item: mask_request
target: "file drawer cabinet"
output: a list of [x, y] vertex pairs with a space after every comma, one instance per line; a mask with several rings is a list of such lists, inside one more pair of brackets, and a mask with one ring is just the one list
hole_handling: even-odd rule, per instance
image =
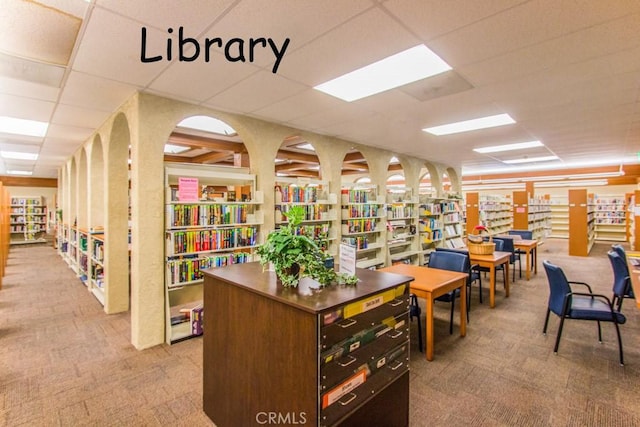
[[206, 272], [204, 289], [203, 398], [204, 411], [218, 427], [270, 424], [317, 426], [383, 425], [392, 426], [408, 426], [409, 386], [409, 332], [408, 301], [410, 277], [367, 270], [358, 270], [359, 283], [354, 287], [335, 286], [315, 290], [315, 282], [304, 278], [296, 290], [279, 287], [274, 272], [263, 272], [258, 262], [230, 266]]

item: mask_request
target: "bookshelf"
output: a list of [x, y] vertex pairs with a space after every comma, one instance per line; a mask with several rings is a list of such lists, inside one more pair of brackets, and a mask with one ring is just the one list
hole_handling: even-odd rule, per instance
[[488, 233], [493, 236], [500, 234], [507, 233], [512, 228], [512, 205], [511, 200], [505, 197], [493, 195], [484, 195], [480, 197], [479, 204], [479, 220], [481, 224], [487, 227]]
[[44, 197], [11, 197], [10, 205], [9, 224], [10, 228], [11, 244], [19, 244], [42, 243], [47, 242], [44, 238], [47, 228], [47, 209]]
[[99, 302], [104, 306], [105, 304], [105, 287], [104, 262], [105, 245], [104, 244], [104, 235], [102, 231], [92, 231], [90, 234], [90, 245], [91, 249], [89, 253], [89, 278], [88, 285], [89, 289]]
[[442, 206], [439, 199], [435, 199], [430, 197], [423, 197], [419, 206], [419, 242], [422, 253], [422, 257], [421, 264], [427, 264], [429, 254], [437, 248], [442, 246], [444, 237], [443, 237]]
[[332, 225], [337, 219], [337, 194], [328, 192], [329, 184], [323, 181], [300, 178], [285, 178], [279, 177], [276, 182], [274, 199], [275, 219], [276, 228], [287, 220], [284, 214], [293, 206], [302, 206], [305, 211], [305, 219], [297, 231], [312, 238], [322, 247], [332, 255], [336, 257], [338, 250], [336, 228]]
[[640, 190], [635, 190], [635, 191], [627, 195], [628, 205], [628, 232], [630, 248], [631, 250], [636, 251], [640, 250], [640, 228], [638, 225], [640, 222]]
[[166, 342], [170, 344], [201, 335], [203, 284], [203, 270], [229, 265], [254, 261], [254, 248], [260, 244], [260, 227], [263, 222], [263, 193], [255, 190], [255, 175], [249, 174], [247, 169], [236, 168], [232, 170], [212, 167], [196, 167], [192, 165], [166, 165], [165, 172], [166, 195], [165, 200], [165, 258]]
[[376, 186], [370, 185], [356, 185], [352, 187], [343, 187], [341, 191], [341, 229], [342, 243], [354, 246], [356, 250], [357, 267], [374, 269], [386, 265], [385, 244], [385, 227], [382, 222], [386, 219], [385, 196], [379, 197]]
[[456, 199], [446, 199], [441, 202], [442, 206], [442, 215], [443, 233], [444, 239], [443, 246], [447, 248], [459, 248], [465, 246], [462, 221], [462, 213], [460, 207], [460, 200]]
[[78, 269], [78, 230], [75, 225], [68, 228], [69, 232], [68, 249], [66, 253], [67, 255], [66, 260], [70, 268], [77, 274], [79, 270]]
[[550, 196], [531, 196], [528, 191], [514, 191], [512, 199], [513, 201], [513, 229], [526, 230], [532, 231], [532, 238], [541, 242], [551, 235], [552, 224], [550, 201]]
[[387, 187], [386, 205], [387, 241], [389, 264], [400, 263], [418, 264], [420, 252], [418, 249], [418, 198], [413, 196], [412, 189], [407, 187]]
[[595, 240], [595, 204], [593, 194], [588, 194], [586, 189], [570, 189], [568, 194], [569, 210], [569, 255], [582, 256], [588, 256]]
[[89, 242], [88, 235], [88, 230], [79, 227], [77, 236], [78, 236], [77, 246], [78, 256], [78, 269], [77, 273], [82, 283], [86, 286], [88, 286], [89, 274], [88, 276], [89, 266], [89, 257], [88, 246]]
[[624, 195], [616, 196], [599, 196], [595, 195], [595, 239], [608, 241], [627, 242], [627, 214], [626, 201]]
[[557, 238], [569, 238], [569, 205], [567, 196], [551, 196], [550, 200], [551, 222], [551, 232], [550, 237]]

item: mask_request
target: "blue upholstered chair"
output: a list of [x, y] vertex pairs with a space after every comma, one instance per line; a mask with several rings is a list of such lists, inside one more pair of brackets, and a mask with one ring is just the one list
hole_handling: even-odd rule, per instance
[[[482, 290], [482, 280], [478, 265], [473, 263], [470, 267], [469, 276], [468, 287], [470, 291], [473, 283], [477, 282], [479, 289], [479, 301], [482, 305], [483, 301]], [[458, 253], [462, 253], [469, 256], [469, 252], [465, 250], [444, 248], [436, 248], [436, 251], [445, 251]], [[470, 305], [471, 297], [468, 291], [468, 307], [470, 310]]]
[[[598, 326], [598, 340], [602, 342], [600, 322], [614, 322], [618, 340], [620, 364], [623, 365], [623, 351], [619, 325], [626, 322], [626, 317], [615, 308], [619, 306], [618, 299], [622, 298], [623, 290], [618, 287], [614, 287], [613, 301], [603, 294], [594, 294], [591, 287], [586, 283], [582, 282], [568, 281], [562, 269], [546, 260], [542, 262], [548, 279], [550, 290], [548, 305], [543, 331], [545, 336], [551, 311], [560, 317], [560, 324], [558, 330], [554, 349], [554, 353], [557, 353], [565, 319], [586, 320], [596, 321]], [[589, 292], [574, 292], [571, 285], [579, 285], [585, 287]]]
[[[618, 252], [611, 250], [607, 254], [611, 263], [614, 275], [614, 280], [613, 284], [614, 294], [618, 293], [623, 295], [623, 297], [628, 297], [631, 288], [629, 272], [627, 265], [623, 258], [619, 254]], [[618, 302], [616, 309], [620, 312], [622, 304], [624, 298], [620, 298], [617, 302]]]
[[419, 348], [420, 352], [423, 352], [422, 330], [421, 325], [421, 309], [418, 303], [417, 295], [413, 294], [410, 294], [410, 300], [409, 313], [411, 322], [414, 317], [417, 319], [418, 333], [418, 338]]
[[[613, 251], [615, 251], [621, 258], [623, 262], [624, 268], [626, 271], [626, 275], [630, 277], [630, 275], [627, 263], [627, 259], [625, 250], [622, 245], [618, 244], [613, 244], [611, 247]], [[628, 290], [625, 293], [625, 297], [630, 298], [635, 298], [634, 292], [632, 287], [630, 281], [629, 282]]]
[[[461, 252], [439, 251], [435, 251], [430, 254], [428, 266], [431, 268], [435, 268], [465, 273], [469, 275], [470, 267], [469, 255]], [[451, 302], [450, 327], [450, 334], [453, 334], [453, 320], [455, 301], [460, 295], [460, 289], [454, 289], [456, 290], [436, 298], [436, 301]], [[469, 317], [469, 292], [467, 292], [467, 321]], [[468, 280], [466, 286], [470, 287]]]
[[[501, 252], [505, 251], [504, 246], [505, 243], [503, 239], [494, 237], [492, 240], [495, 245], [495, 252]], [[494, 269], [496, 276], [498, 271], [502, 270], [503, 274], [503, 282], [506, 287], [506, 271], [503, 266], [499, 266]], [[487, 273], [491, 270], [487, 267], [478, 267], [478, 271]], [[487, 241], [490, 239], [487, 237], [483, 240]]]
[[[513, 229], [508, 232], [509, 235], [515, 236], [519, 236], [523, 239], [528, 240], [533, 240], [533, 232], [530, 230], [523, 230]], [[522, 255], [526, 255], [526, 251], [520, 249], [516, 249], [515, 252], [518, 257], [521, 263], [520, 259]], [[534, 268], [533, 253], [531, 255], [532, 260], [531, 265], [532, 270]], [[521, 276], [521, 270], [520, 272], [520, 278]]]

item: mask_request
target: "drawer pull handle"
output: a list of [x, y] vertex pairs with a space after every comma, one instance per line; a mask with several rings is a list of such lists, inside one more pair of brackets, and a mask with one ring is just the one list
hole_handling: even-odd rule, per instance
[[349, 319], [339, 323], [339, 326], [343, 328], [347, 328], [357, 323], [358, 322], [354, 319]]
[[400, 330], [398, 330], [388, 334], [389, 337], [393, 339], [395, 339], [403, 335], [403, 332]]
[[395, 363], [389, 365], [390, 368], [393, 372], [402, 366], [403, 366], [403, 362], [397, 361], [393, 362]]
[[351, 397], [345, 401], [341, 400], [339, 400], [340, 404], [343, 406], [345, 406], [352, 402], [357, 396], [355, 393], [351, 393], [347, 396]]
[[404, 303], [406, 303], [407, 302], [402, 300], [396, 299], [389, 302], [389, 304], [390, 306], [395, 307], [400, 305]]
[[357, 360], [356, 358], [350, 355], [347, 355], [345, 359], [347, 358], [351, 360], [345, 361], [343, 361], [341, 360], [337, 362], [340, 366], [345, 367], [351, 364]]

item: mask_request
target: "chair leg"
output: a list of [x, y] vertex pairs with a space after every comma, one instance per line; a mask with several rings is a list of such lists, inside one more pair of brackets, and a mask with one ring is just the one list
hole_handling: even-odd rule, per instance
[[616, 330], [618, 342], [619, 350], [620, 365], [622, 366], [624, 365], [623, 356], [623, 349], [622, 344], [621, 337], [618, 324], [619, 323], [615, 322], [614, 323]]
[[478, 274], [479, 292], [479, 301], [481, 305], [483, 303], [482, 288], [482, 281], [481, 276], [482, 275]]
[[522, 276], [522, 261], [520, 256], [518, 256], [519, 272], [519, 277], [521, 280]]
[[452, 335], [453, 331], [453, 322], [454, 314], [455, 298], [455, 294], [452, 298], [451, 304], [450, 323], [450, 335]]
[[601, 329], [601, 325], [599, 321], [597, 321], [598, 331], [598, 340], [601, 345], [602, 343], [602, 338]]
[[560, 323], [558, 331], [555, 345], [554, 349], [554, 353], [556, 353], [557, 354], [561, 337], [563, 326], [563, 325], [565, 318], [564, 316], [560, 316]]
[[543, 335], [546, 335], [548, 323], [550, 315], [550, 309], [547, 309], [544, 326], [543, 331]]
[[420, 316], [417, 316], [418, 336], [419, 351], [422, 353], [423, 351], [423, 337], [421, 324], [421, 320]]
[[470, 282], [467, 286], [467, 296], [466, 294], [467, 302], [466, 307], [467, 325], [469, 322], [469, 316], [471, 300], [471, 285]]

